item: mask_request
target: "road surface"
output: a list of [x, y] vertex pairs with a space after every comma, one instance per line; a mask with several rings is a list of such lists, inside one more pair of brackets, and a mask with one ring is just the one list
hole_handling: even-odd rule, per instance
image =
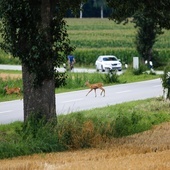
[[[116, 104], [129, 101], [143, 99], [162, 96], [163, 92], [162, 88], [161, 81], [160, 79], [157, 79], [153, 80], [145, 81], [134, 83], [116, 85], [104, 87], [106, 91], [106, 96], [104, 97], [100, 96], [100, 91], [98, 88], [97, 92], [97, 96], [96, 98], [93, 90], [87, 97], [86, 95], [89, 90], [89, 89], [78, 91], [63, 93], [57, 94], [56, 97], [56, 105], [57, 115], [64, 114], [66, 114], [77, 111], [93, 109]], [[19, 120], [19, 121], [23, 121], [23, 100], [13, 100], [15, 101], [5, 102], [0, 102], [0, 124], [5, 124], [13, 122]]]
[[[22, 69], [23, 68], [19, 65], [12, 65], [0, 64], [0, 70], [16, 70], [21, 71]], [[97, 71], [94, 69], [80, 68], [74, 68], [73, 72], [84, 72], [93, 73]], [[62, 72], [66, 71], [65, 68], [58, 68], [56, 69], [60, 72]]]

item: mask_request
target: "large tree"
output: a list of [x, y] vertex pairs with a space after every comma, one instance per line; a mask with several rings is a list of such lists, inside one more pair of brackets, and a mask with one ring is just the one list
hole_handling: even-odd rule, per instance
[[135, 40], [136, 46], [136, 48], [140, 56], [143, 60], [144, 61], [148, 61], [148, 66], [150, 61], [154, 59], [154, 52], [153, 47], [156, 41], [157, 41], [157, 37], [158, 35], [163, 33], [161, 28], [157, 25], [152, 18], [147, 18], [147, 13], [143, 12], [142, 14], [136, 14], [133, 19], [133, 21], [135, 24], [135, 26], [137, 29], [136, 42]]
[[136, 41], [137, 49], [139, 53], [143, 58], [145, 60], [151, 60], [153, 54], [152, 53], [152, 48], [156, 40], [157, 35], [161, 34], [163, 28], [168, 29], [170, 29], [170, 11], [169, 13], [170, 5], [170, 1], [168, 0], [116, 0], [118, 1], [110, 0], [105, 0], [109, 3], [108, 4], [112, 9], [111, 19], [118, 23], [122, 22], [126, 23], [129, 21], [129, 17], [131, 17], [131, 21], [135, 23], [135, 25], [138, 29], [138, 33]]
[[2, 26], [1, 30], [3, 39], [4, 40], [1, 46], [6, 52], [10, 52], [14, 57], [18, 57], [21, 61], [22, 65], [23, 80], [24, 110], [24, 120], [26, 121], [28, 117], [31, 113], [39, 113], [47, 118], [45, 120], [50, 120], [56, 117], [55, 94], [55, 82], [54, 78], [55, 72], [55, 68], [63, 62], [66, 55], [70, 53], [73, 49], [70, 45], [66, 28], [66, 23], [63, 19], [68, 8], [73, 9], [71, 10], [78, 9], [79, 11], [80, 4], [83, 0], [14, 0], [0, 0], [0, 6]]

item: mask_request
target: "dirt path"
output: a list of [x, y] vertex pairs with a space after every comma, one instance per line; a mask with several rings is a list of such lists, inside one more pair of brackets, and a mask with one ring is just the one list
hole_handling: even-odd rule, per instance
[[66, 152], [34, 155], [30, 156], [20, 157], [9, 160], [0, 160], [0, 170], [36, 170], [97, 170], [170, 170], [170, 122], [168, 122], [158, 126], [156, 126], [151, 130], [142, 133], [119, 139], [113, 139], [111, 142], [107, 143], [103, 146], [99, 146], [98, 148]]

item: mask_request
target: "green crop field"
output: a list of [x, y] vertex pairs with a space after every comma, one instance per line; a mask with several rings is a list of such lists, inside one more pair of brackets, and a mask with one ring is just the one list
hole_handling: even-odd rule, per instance
[[78, 50], [81, 49], [85, 49], [89, 50], [90, 49], [98, 49], [113, 48], [117, 49], [122, 48], [134, 48], [134, 43], [135, 33], [136, 31], [131, 23], [125, 26], [116, 24], [112, 21], [107, 19], [66, 19], [68, 26], [68, 31], [72, 44], [76, 46]]
[[[93, 66], [96, 59], [99, 55], [110, 54], [116, 55], [119, 58], [124, 62], [131, 63], [134, 56], [139, 56], [136, 50], [134, 41], [137, 31], [134, 27], [134, 23], [129, 23], [125, 25], [121, 24], [117, 24], [111, 20], [107, 19], [108, 18], [103, 19], [97, 18], [82, 18], [84, 19], [76, 18], [65, 18], [68, 26], [68, 32], [70, 40], [72, 45], [76, 47], [76, 49], [73, 54], [75, 55], [76, 59], [78, 65], [89, 65]], [[164, 34], [163, 34], [158, 37], [153, 49], [158, 52], [159, 57], [169, 58], [170, 54], [170, 31], [164, 30]], [[13, 62], [10, 55], [5, 53], [0, 50], [0, 64]], [[19, 63], [16, 59], [14, 63]]]
[[[68, 31], [72, 44], [77, 46], [77, 49], [81, 49], [90, 48], [90, 49], [103, 48], [107, 47], [108, 48], [121, 49], [119, 48], [127, 49], [131, 49], [129, 48], [135, 49], [135, 45], [134, 42], [137, 31], [133, 23], [129, 23], [125, 25], [121, 24], [117, 24], [111, 20], [107, 19], [97, 19], [92, 18], [94, 19], [66, 19], [68, 26]], [[170, 39], [170, 31], [164, 30], [164, 34], [160, 35], [157, 39], [157, 43], [156, 41], [154, 48], [160, 50], [169, 50], [170, 44], [169, 37]]]
[[[107, 54], [113, 54], [125, 62], [132, 62], [132, 56], [138, 56], [135, 46], [135, 42], [134, 44], [136, 34], [138, 29], [134, 28], [134, 23], [129, 23], [125, 25], [121, 24], [117, 24], [111, 20], [107, 19], [93, 18], [91, 19], [66, 19], [68, 26], [68, 31], [72, 46], [73, 45], [77, 47], [74, 53], [77, 58], [77, 61], [82, 64], [87, 63], [89, 64], [94, 62], [98, 55]], [[160, 35], [157, 39], [153, 49], [157, 51], [159, 56], [169, 58], [170, 51], [169, 47], [170, 47], [169, 37], [170, 39], [170, 31], [164, 30], [164, 34]]]

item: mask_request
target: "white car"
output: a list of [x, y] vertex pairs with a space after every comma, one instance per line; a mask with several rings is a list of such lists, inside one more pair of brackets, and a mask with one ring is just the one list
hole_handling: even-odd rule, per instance
[[122, 65], [120, 61], [116, 56], [110, 55], [101, 55], [103, 56], [99, 56], [95, 63], [96, 69], [97, 71], [102, 70], [100, 71], [105, 71], [116, 70], [121, 71], [122, 69]]

